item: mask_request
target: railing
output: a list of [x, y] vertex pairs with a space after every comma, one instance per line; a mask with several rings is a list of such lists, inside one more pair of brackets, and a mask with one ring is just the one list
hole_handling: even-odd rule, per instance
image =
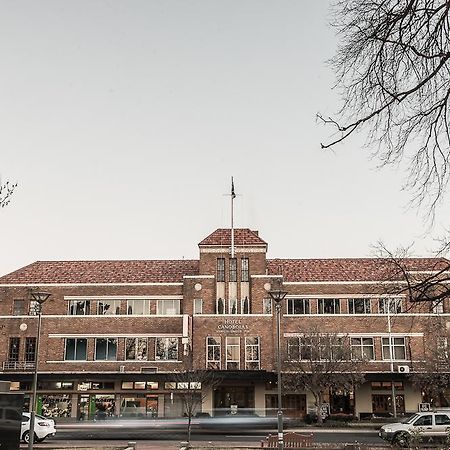
[[33, 361], [6, 361], [2, 363], [2, 367], [3, 371], [13, 370], [18, 371], [25, 371], [34, 370], [36, 365], [37, 364]]

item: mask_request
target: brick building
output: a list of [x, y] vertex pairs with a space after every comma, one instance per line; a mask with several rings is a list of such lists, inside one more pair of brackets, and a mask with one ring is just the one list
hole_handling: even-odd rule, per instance
[[[43, 306], [38, 388], [39, 412], [55, 417], [92, 418], [96, 415], [174, 417], [183, 415], [176, 374], [190, 368], [215, 370], [220, 376], [220, 384], [212, 389], [207, 387], [202, 409], [212, 415], [235, 408], [247, 408], [264, 415], [276, 407], [276, 319], [268, 291], [281, 288], [288, 293], [283, 303], [282, 332], [283, 358], [302, 360], [302, 337], [312, 329], [319, 329], [325, 333], [339, 333], [349, 340], [355, 357], [365, 355], [365, 383], [355, 391], [330, 392], [325, 399], [334, 413], [385, 414], [391, 412], [391, 385], [395, 384], [398, 412], [416, 411], [424, 395], [410, 383], [409, 375], [423, 358], [423, 347], [432, 324], [446, 322], [449, 309], [448, 299], [438, 305], [423, 304], [411, 306], [405, 295], [393, 294], [390, 287], [402, 284], [400, 279], [392, 279], [381, 259], [266, 259], [268, 245], [254, 230], [236, 229], [231, 240], [231, 229], [218, 229], [199, 243], [199, 260], [89, 261], [39, 261], [0, 278], [0, 380], [10, 380], [14, 389], [30, 394], [35, 355], [37, 319], [30, 293], [35, 289], [50, 292], [51, 296]], [[284, 407], [288, 415], [303, 416], [313, 407], [314, 399], [309, 392], [284, 392]], [[448, 266], [447, 259], [406, 259], [409, 271], [432, 273]]]

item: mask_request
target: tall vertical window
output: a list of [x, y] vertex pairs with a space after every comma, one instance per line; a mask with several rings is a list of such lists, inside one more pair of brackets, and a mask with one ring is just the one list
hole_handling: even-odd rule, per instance
[[25, 341], [25, 361], [30, 362], [34, 362], [36, 359], [36, 337], [27, 337]]
[[241, 300], [241, 313], [244, 314], [250, 314], [250, 302], [248, 297], [247, 296]]
[[178, 338], [164, 338], [158, 337], [160, 338], [156, 338], [156, 360], [178, 360]]
[[96, 338], [95, 353], [95, 360], [116, 360], [117, 356], [117, 339], [113, 338]]
[[263, 314], [272, 314], [272, 299], [270, 298], [267, 298], [263, 299]]
[[260, 370], [260, 337], [245, 337], [245, 370]]
[[216, 301], [216, 314], [225, 314], [225, 303], [224, 299], [220, 298], [219, 297]]
[[242, 258], [241, 261], [241, 281], [244, 282], [249, 282], [249, 259], [247, 258]]
[[[406, 360], [406, 352], [405, 337], [392, 337], [392, 360]], [[391, 347], [390, 342], [389, 342], [391, 338], [387, 337], [382, 339], [382, 356], [383, 360], [391, 360], [391, 355], [390, 349]]]
[[90, 313], [90, 300], [73, 300], [69, 301], [69, 315], [89, 315]]
[[370, 314], [371, 312], [371, 299], [369, 298], [351, 298], [353, 299], [348, 299], [348, 308], [349, 314]]
[[150, 314], [149, 300], [132, 299], [127, 301], [127, 314], [130, 315], [146, 315]]
[[13, 315], [25, 315], [25, 301], [22, 299], [17, 299], [13, 301]]
[[223, 258], [218, 258], [217, 261], [217, 282], [224, 282], [225, 280], [225, 259]]
[[40, 305], [39, 304], [36, 300], [30, 300], [29, 305], [29, 315], [37, 315], [37, 314], [39, 310]]
[[340, 314], [340, 300], [338, 299], [331, 299], [325, 298], [327, 299], [318, 299], [318, 313], [321, 314]]
[[120, 305], [121, 301], [119, 300], [102, 300], [98, 302], [98, 314], [101, 315], [119, 315], [120, 313]]
[[202, 309], [203, 303], [202, 299], [197, 298], [193, 300], [195, 301], [194, 302], [193, 313], [199, 315], [197, 314], [202, 314]]
[[125, 360], [147, 360], [148, 352], [148, 345], [147, 338], [126, 338], [125, 343]]
[[157, 300], [157, 302], [156, 307], [157, 305], [156, 314], [159, 315], [179, 315], [180, 313], [180, 300], [175, 300], [171, 299], [169, 300]]
[[359, 360], [374, 360], [374, 345], [373, 338], [367, 337], [352, 337], [350, 340], [352, 359]]
[[301, 298], [288, 298], [287, 301], [287, 314], [310, 314], [310, 301], [309, 299]]
[[230, 258], [229, 263], [229, 281], [232, 282], [236, 282], [237, 280], [237, 259], [235, 258]]
[[379, 313], [383, 314], [387, 314], [388, 312], [391, 314], [401, 313], [402, 311], [402, 299], [400, 298], [380, 298], [379, 301]]
[[300, 358], [300, 338], [298, 337], [288, 337], [287, 340], [287, 352], [288, 360], [291, 361], [298, 361]]
[[238, 303], [237, 299], [229, 299], [229, 314], [238, 314]]
[[240, 337], [226, 337], [226, 370], [240, 370]]
[[221, 368], [221, 337], [207, 337], [207, 355], [206, 368], [209, 369], [217, 369], [217, 370]]
[[65, 360], [87, 360], [87, 339], [83, 338], [67, 338], [65, 344]]
[[9, 342], [8, 362], [15, 362], [19, 361], [20, 337], [10, 337]]

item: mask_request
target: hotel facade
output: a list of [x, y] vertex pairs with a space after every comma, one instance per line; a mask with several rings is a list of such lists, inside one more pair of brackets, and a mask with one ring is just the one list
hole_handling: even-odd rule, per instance
[[[75, 420], [114, 416], [178, 417], [184, 415], [178, 373], [191, 369], [216, 371], [219, 383], [213, 387], [200, 386], [203, 395], [202, 412], [212, 415], [244, 409], [260, 415], [271, 414], [277, 405], [276, 311], [268, 292], [279, 289], [288, 292], [282, 306], [281, 328], [282, 367], [292, 367], [306, 357], [304, 336], [313, 329], [347, 338], [355, 359], [364, 358], [364, 383], [355, 390], [337, 390], [326, 393], [325, 400], [332, 414], [354, 414], [359, 417], [390, 414], [392, 410], [392, 382], [395, 388], [397, 413], [417, 411], [420, 404], [427, 400], [410, 379], [424, 357], [424, 349], [435, 326], [450, 323], [448, 298], [438, 304], [411, 304], [407, 296], [393, 292], [403, 281], [389, 276], [381, 259], [267, 259], [268, 244], [256, 232], [249, 229], [218, 229], [199, 243], [199, 259], [191, 260], [81, 261], [38, 261], [0, 278], [0, 380], [10, 380], [12, 389], [25, 392], [26, 399], [30, 397], [36, 356], [37, 316], [31, 292], [44, 291], [52, 294], [43, 305], [38, 367], [38, 412], [48, 416]], [[308, 391], [283, 391], [283, 409], [290, 417], [302, 417], [314, 408], [314, 397]], [[449, 266], [449, 260], [417, 258], [405, 260], [410, 273], [432, 273]]]

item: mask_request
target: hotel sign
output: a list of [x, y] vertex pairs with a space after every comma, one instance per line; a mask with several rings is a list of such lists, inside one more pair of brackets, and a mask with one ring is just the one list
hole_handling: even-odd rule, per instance
[[248, 331], [249, 329], [249, 325], [241, 322], [243, 321], [239, 319], [225, 319], [225, 320], [217, 325], [217, 331], [222, 332], [239, 332]]

